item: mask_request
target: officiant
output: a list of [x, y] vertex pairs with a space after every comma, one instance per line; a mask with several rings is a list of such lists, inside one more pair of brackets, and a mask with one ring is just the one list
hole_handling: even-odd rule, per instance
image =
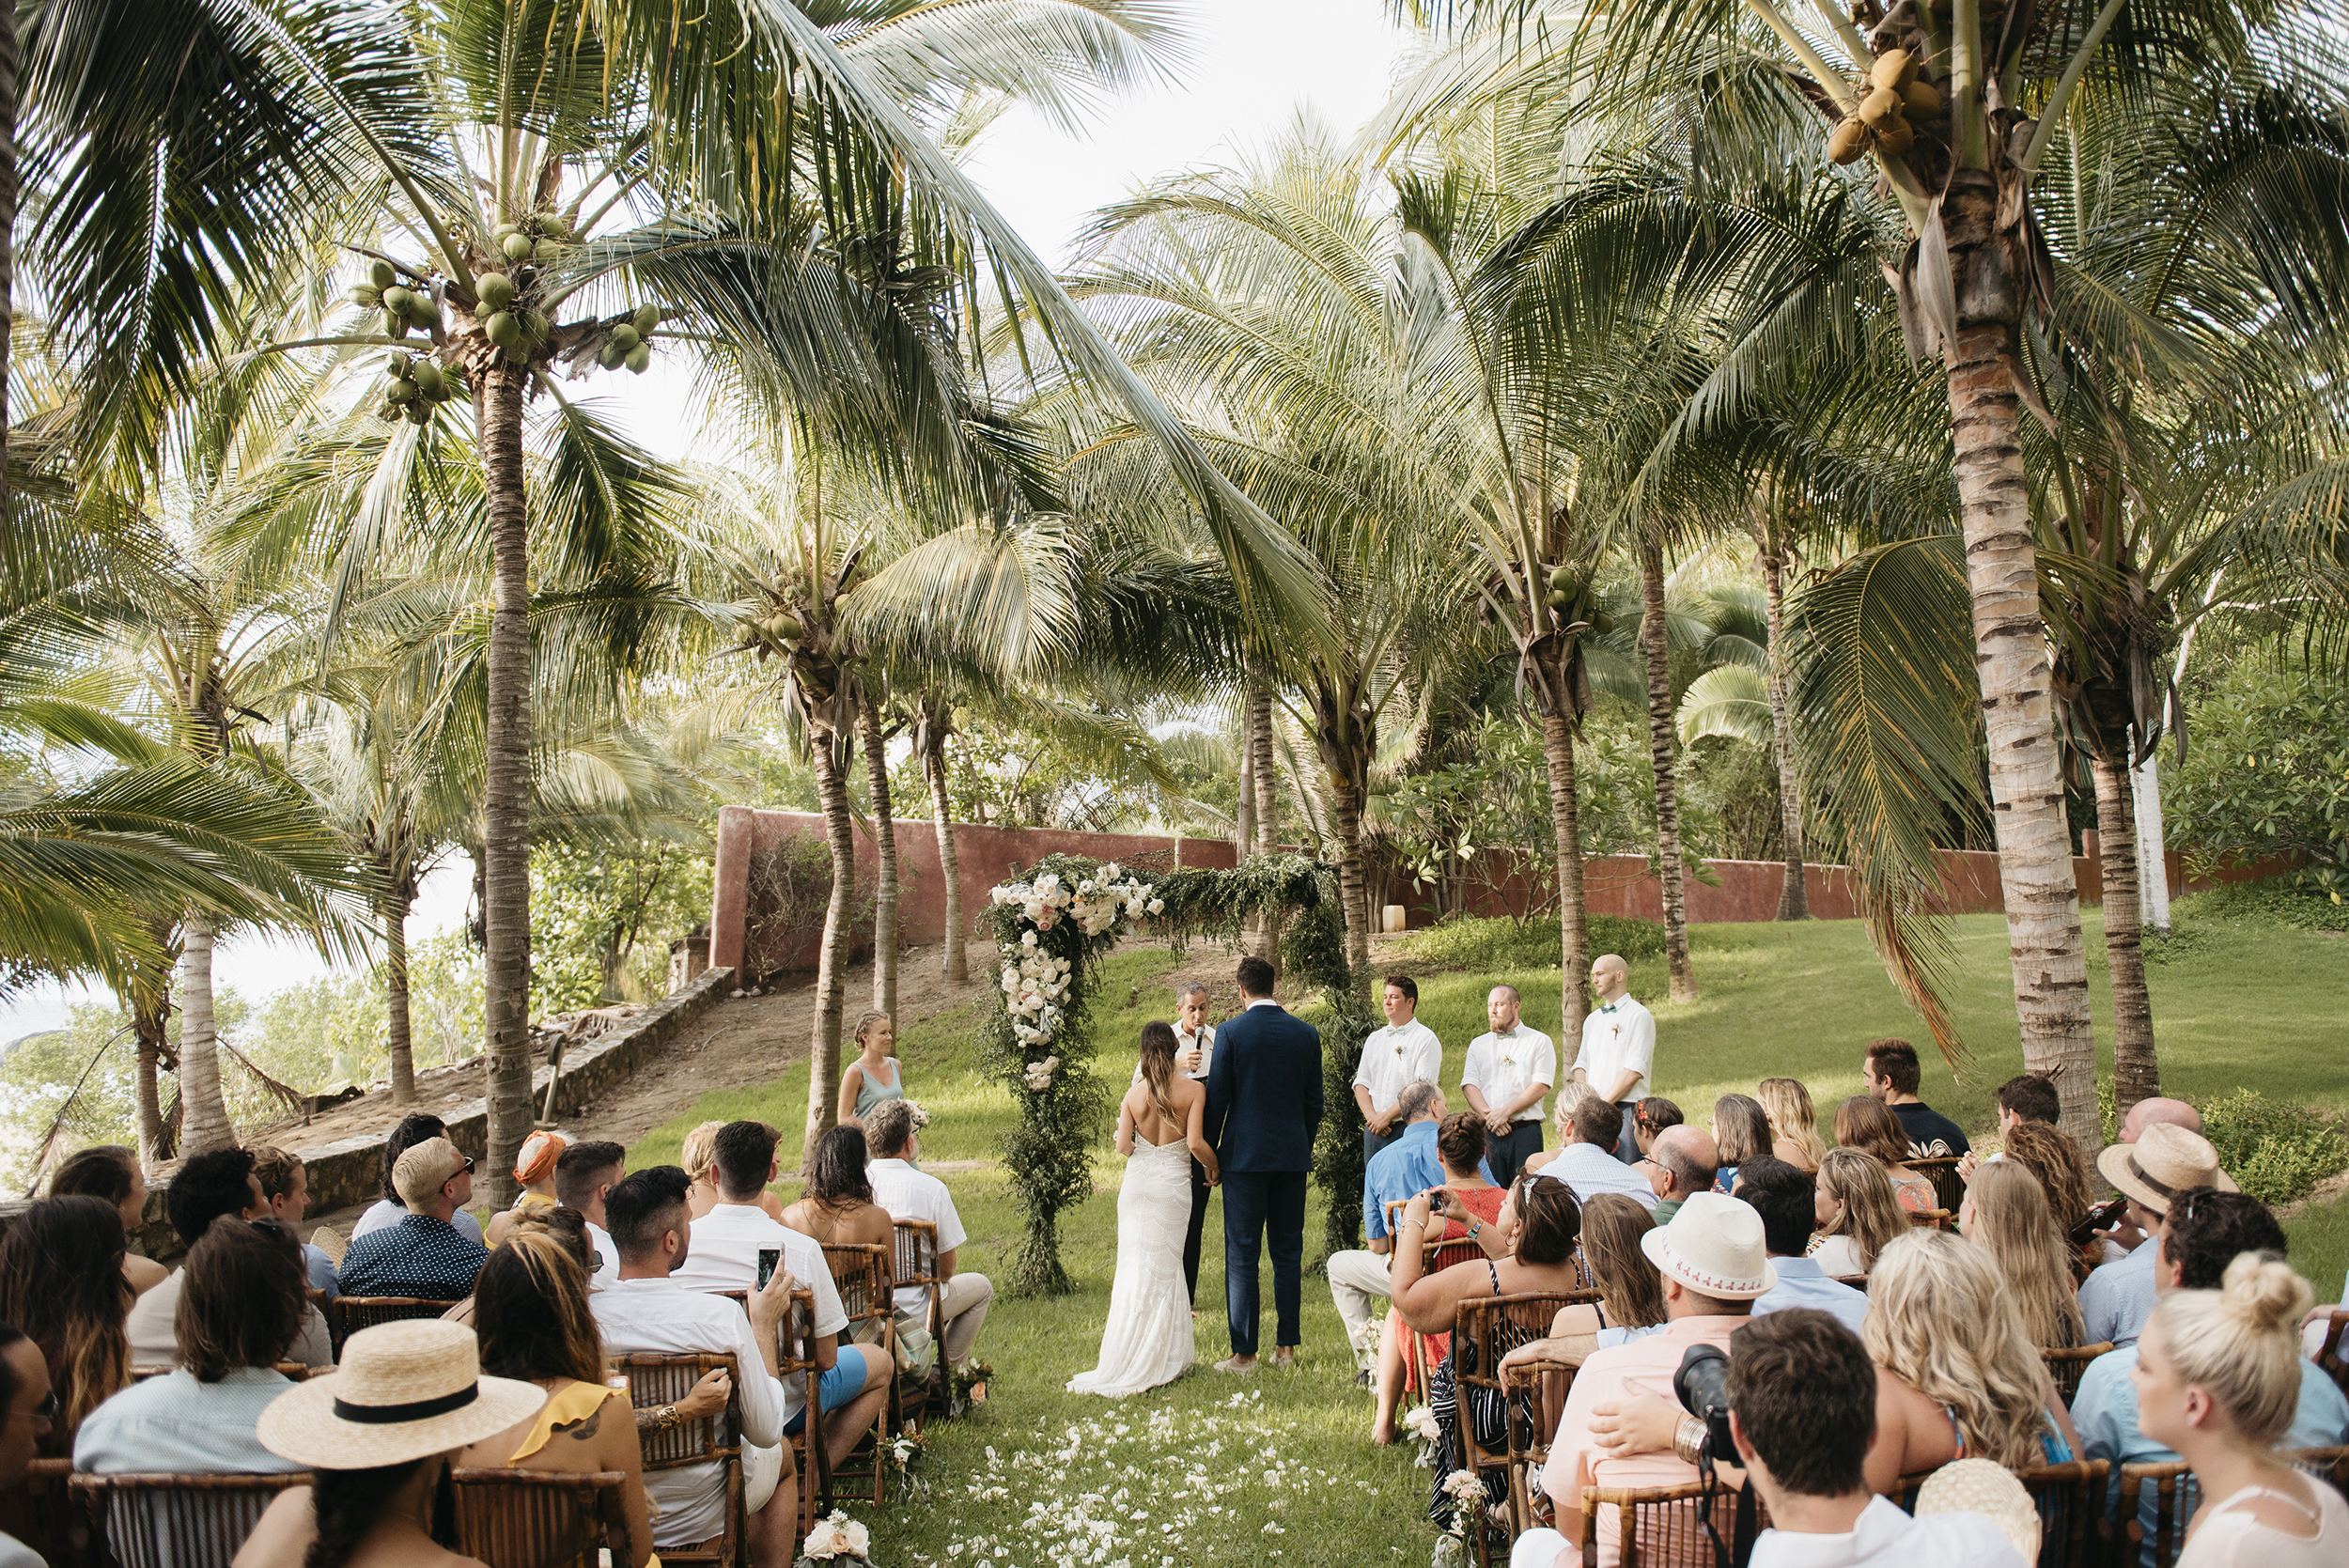
[[[1210, 1068], [1216, 1031], [1206, 1020], [1209, 991], [1204, 983], [1193, 980], [1179, 986], [1176, 994], [1178, 1017], [1175, 1026], [1175, 1068], [1186, 1077], [1205, 1084]], [[1183, 1256], [1187, 1289], [1194, 1310], [1202, 1252], [1202, 1239], [1209, 1189], [1205, 1168], [1193, 1158], [1190, 1180], [1191, 1204]], [[1142, 1081], [1143, 1068], [1137, 1060], [1132, 1081]]]

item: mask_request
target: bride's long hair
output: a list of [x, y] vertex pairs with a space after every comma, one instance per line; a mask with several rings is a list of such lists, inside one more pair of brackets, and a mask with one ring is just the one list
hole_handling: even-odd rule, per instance
[[1175, 1034], [1172, 1025], [1162, 1020], [1151, 1020], [1143, 1025], [1140, 1038], [1140, 1054], [1143, 1075], [1156, 1107], [1169, 1125], [1176, 1125], [1178, 1120], [1172, 1109], [1169, 1089], [1174, 1071]]

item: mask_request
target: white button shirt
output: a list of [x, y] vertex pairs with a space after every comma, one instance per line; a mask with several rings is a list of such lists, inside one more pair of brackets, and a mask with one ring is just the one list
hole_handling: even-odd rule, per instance
[[616, 1248], [607, 1231], [593, 1221], [585, 1221], [585, 1228], [591, 1247], [599, 1261], [599, 1266], [589, 1274], [589, 1289], [591, 1293], [612, 1288], [618, 1281], [620, 1265]]
[[[1202, 1082], [1206, 1080], [1211, 1064], [1215, 1032], [1211, 1024], [1194, 1035], [1178, 1024], [1174, 1027], [1176, 1038], [1175, 1054], [1178, 1065], [1183, 1055], [1196, 1047], [1202, 1052], [1198, 1071], [1181, 1075]], [[1131, 1081], [1137, 1083], [1143, 1080], [1142, 1067], [1138, 1058]]]
[[[920, 1171], [902, 1158], [870, 1160], [866, 1171], [876, 1203], [896, 1219], [926, 1221], [937, 1226], [937, 1244], [940, 1254], [957, 1249], [968, 1237], [944, 1182], [930, 1174]], [[925, 1304], [925, 1292], [919, 1287], [901, 1287], [894, 1292], [895, 1305], [902, 1311], [919, 1312]]]
[[1366, 1036], [1353, 1085], [1369, 1088], [1374, 1111], [1383, 1112], [1394, 1107], [1404, 1088], [1420, 1079], [1438, 1081], [1441, 1067], [1441, 1046], [1439, 1038], [1428, 1027], [1414, 1018], [1399, 1025], [1387, 1025]]
[[1652, 1069], [1656, 1041], [1655, 1020], [1649, 1010], [1626, 994], [1610, 1004], [1593, 1008], [1584, 1020], [1575, 1068], [1581, 1071], [1595, 1093], [1606, 1094], [1623, 1071], [1637, 1069], [1639, 1079], [1618, 1101], [1642, 1099], [1650, 1094], [1649, 1074]]
[[[1478, 1088], [1487, 1107], [1496, 1109], [1513, 1100], [1533, 1083], [1556, 1084], [1556, 1050], [1548, 1035], [1520, 1023], [1506, 1032], [1488, 1032], [1479, 1036], [1470, 1045], [1460, 1084]], [[1537, 1098], [1512, 1118], [1519, 1123], [1543, 1121], [1545, 1099]]]
[[[784, 1441], [784, 1428], [799, 1405], [767, 1371], [744, 1309], [732, 1300], [682, 1288], [674, 1277], [620, 1281], [591, 1297], [590, 1306], [606, 1350], [611, 1355], [646, 1354], [734, 1353], [738, 1365], [735, 1384], [740, 1407], [743, 1441], [768, 1449]], [[723, 1464], [715, 1462], [647, 1473], [643, 1479], [647, 1498], [656, 1506], [655, 1547], [675, 1548], [705, 1541], [723, 1529], [725, 1495]]]
[[[799, 1286], [812, 1289], [816, 1335], [838, 1335], [848, 1321], [820, 1243], [770, 1219], [755, 1204], [721, 1203], [690, 1227], [688, 1257], [669, 1279], [687, 1291], [755, 1290], [758, 1250], [774, 1248], [782, 1252], [781, 1266], [791, 1273]], [[785, 1421], [797, 1415], [805, 1403], [805, 1374], [786, 1378], [783, 1390]]]

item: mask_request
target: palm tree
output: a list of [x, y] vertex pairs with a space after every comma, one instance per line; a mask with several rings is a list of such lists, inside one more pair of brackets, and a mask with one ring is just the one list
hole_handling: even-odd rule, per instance
[[1666, 610], [1666, 584], [1661, 544], [1651, 538], [1641, 541], [1637, 551], [1643, 599], [1640, 636], [1644, 658], [1646, 700], [1655, 779], [1657, 853], [1671, 1001], [1694, 1001], [1698, 990], [1689, 956], [1681, 837], [1679, 829], [1674, 709], [1671, 682], [1669, 631]]

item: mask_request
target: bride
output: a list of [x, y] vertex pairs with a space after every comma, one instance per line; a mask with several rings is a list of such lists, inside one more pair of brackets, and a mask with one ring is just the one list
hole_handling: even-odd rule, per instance
[[1182, 1260], [1190, 1207], [1190, 1161], [1199, 1159], [1210, 1187], [1220, 1182], [1217, 1158], [1202, 1136], [1206, 1088], [1174, 1068], [1175, 1036], [1170, 1024], [1155, 1020], [1143, 1027], [1140, 1044], [1142, 1075], [1121, 1102], [1115, 1145], [1129, 1160], [1118, 1199], [1118, 1248], [1112, 1296], [1097, 1368], [1069, 1381], [1068, 1391], [1122, 1396], [1171, 1382], [1195, 1360], [1194, 1332]]

